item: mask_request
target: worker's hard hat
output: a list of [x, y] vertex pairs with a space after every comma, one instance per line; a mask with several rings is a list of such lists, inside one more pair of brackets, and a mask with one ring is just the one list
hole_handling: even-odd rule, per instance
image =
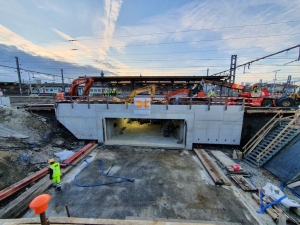
[[52, 158], [53, 159], [49, 159], [48, 162], [50, 164], [55, 162], [56, 161]]

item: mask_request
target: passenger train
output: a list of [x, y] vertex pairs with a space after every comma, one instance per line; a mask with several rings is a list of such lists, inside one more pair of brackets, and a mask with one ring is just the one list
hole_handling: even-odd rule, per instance
[[[57, 93], [62, 91], [62, 87], [51, 87], [45, 86], [43, 87], [39, 87], [41, 88], [37, 89], [36, 94], [38, 94], [40, 96], [55, 96], [56, 94]], [[103, 87], [91, 87], [89, 96], [103, 96], [105, 91], [107, 90], [111, 90], [111, 88]], [[83, 89], [85, 87], [78, 87], [78, 94], [81, 95], [82, 95]], [[65, 87], [65, 92], [68, 93], [70, 89], [70, 87]], [[116, 90], [115, 87], [114, 90]]]

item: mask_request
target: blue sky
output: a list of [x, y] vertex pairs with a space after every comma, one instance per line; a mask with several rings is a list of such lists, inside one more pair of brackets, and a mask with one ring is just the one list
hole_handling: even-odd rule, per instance
[[[193, 1], [183, 0], [52, 0], [0, 0], [0, 81], [17, 81], [15, 56], [19, 58], [22, 79], [26, 81], [35, 77], [41, 78], [43, 82], [59, 82], [62, 68], [67, 82], [80, 76], [98, 76], [103, 69], [105, 75], [128, 76], [177, 76], [206, 75], [209, 68], [209, 75], [229, 69], [231, 55], [237, 55], [237, 66], [245, 63], [280, 51], [300, 44], [300, 0], [253, 0], [249, 1], [239, 0], [199, 0]], [[299, 47], [253, 63], [249, 66], [238, 68], [236, 76], [236, 83], [265, 81], [273, 84], [276, 72], [277, 82], [285, 82], [289, 74], [295, 83], [300, 85], [300, 74]]]

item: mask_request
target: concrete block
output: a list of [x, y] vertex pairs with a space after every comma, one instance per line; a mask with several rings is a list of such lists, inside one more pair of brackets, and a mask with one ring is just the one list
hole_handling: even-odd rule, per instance
[[0, 105], [9, 106], [11, 106], [10, 102], [10, 98], [8, 97], [0, 97]]

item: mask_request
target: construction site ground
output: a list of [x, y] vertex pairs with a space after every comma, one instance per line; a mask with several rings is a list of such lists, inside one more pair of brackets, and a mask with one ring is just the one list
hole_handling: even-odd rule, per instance
[[[121, 148], [104, 148], [97, 150], [83, 162], [75, 166], [71, 173], [66, 175], [63, 179], [62, 186], [62, 191], [57, 191], [53, 188], [48, 191], [52, 197], [46, 214], [51, 217], [62, 217], [66, 216], [65, 204], [67, 204], [72, 217], [125, 219], [129, 217], [137, 218], [195, 220], [237, 222], [243, 224], [257, 224], [251, 214], [238, 198], [242, 198], [234, 188], [218, 186], [213, 184], [199, 162], [197, 156], [190, 151], [155, 149]], [[100, 159], [105, 174], [130, 178], [134, 179], [134, 183], [130, 181], [106, 185], [101, 184], [124, 180], [109, 178], [103, 176], [100, 169]], [[24, 217], [34, 217], [33, 211], [28, 211]]]
[[[232, 186], [215, 186], [206, 171], [193, 151], [180, 150], [153, 149], [149, 147], [125, 147], [101, 146], [83, 161], [74, 166], [70, 173], [62, 178], [62, 191], [57, 191], [52, 187], [47, 192], [52, 196], [47, 211], [47, 217], [67, 217], [65, 207], [67, 203], [72, 217], [89, 218], [134, 219], [160, 219], [195, 221], [211, 221], [228, 222], [244, 224], [276, 224], [269, 215], [256, 213], [260, 206], [252, 198], [250, 193], [242, 191], [232, 180]], [[0, 107], [0, 125], [3, 132], [0, 138], [1, 143], [0, 150], [0, 190], [5, 188], [47, 165], [47, 160], [53, 157], [55, 152], [63, 151], [64, 149], [75, 150], [81, 147], [86, 143], [75, 139], [72, 135], [56, 124], [51, 116], [42, 116], [11, 106], [13, 107]], [[254, 169], [240, 162], [243, 168], [251, 173], [253, 182], [258, 186], [263, 186], [268, 182], [278, 186], [280, 181], [263, 169]], [[100, 169], [100, 161], [101, 160], [104, 174], [133, 178], [135, 182], [124, 182], [98, 186], [102, 183], [120, 181], [125, 179], [108, 178], [103, 176]], [[25, 218], [37, 217], [30, 209], [21, 216]], [[233, 149], [217, 149], [212, 150], [221, 150], [230, 155]], [[9, 199], [0, 202], [0, 208], [4, 208]], [[287, 192], [289, 198], [296, 199], [291, 194]], [[11, 137], [4, 137], [9, 133]]]

